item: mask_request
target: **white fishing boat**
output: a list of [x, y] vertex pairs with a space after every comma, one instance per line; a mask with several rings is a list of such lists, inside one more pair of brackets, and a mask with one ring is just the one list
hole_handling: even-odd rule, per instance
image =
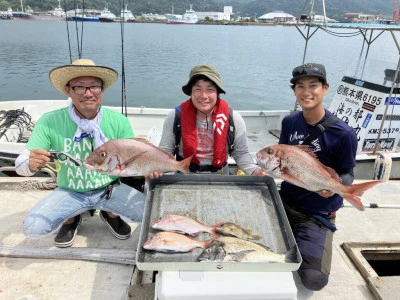
[[135, 21], [135, 18], [132, 12], [133, 11], [128, 10], [127, 5], [125, 5], [125, 8], [121, 10], [121, 12], [119, 18], [117, 20], [121, 22], [124, 22], [131, 23]]
[[65, 12], [61, 7], [61, 0], [59, 0], [58, 3], [59, 4], [58, 7], [54, 8], [54, 10], [48, 12], [53, 16], [61, 18], [65, 18], [66, 17], [66, 13]]
[[190, 5], [190, 9], [186, 11], [183, 15], [169, 14], [165, 14], [165, 16], [167, 19], [167, 24], [196, 24], [198, 21], [198, 17], [194, 10], [192, 9], [192, 5]]
[[100, 22], [114, 22], [116, 18], [116, 15], [109, 10], [107, 2], [106, 1], [105, 7], [101, 13], [99, 17]]

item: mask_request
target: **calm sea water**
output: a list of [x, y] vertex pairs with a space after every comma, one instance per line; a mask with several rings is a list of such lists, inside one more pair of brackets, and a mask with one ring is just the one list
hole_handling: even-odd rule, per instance
[[[128, 106], [137, 106], [171, 108], [188, 98], [181, 92], [181, 86], [187, 81], [190, 69], [195, 65], [201, 63], [209, 63], [215, 65], [221, 73], [223, 85], [227, 92], [223, 97], [236, 109], [290, 109], [294, 107], [295, 100], [289, 85], [292, 69], [302, 63], [305, 40], [295, 27], [265, 26], [235, 26], [144, 24], [134, 23], [124, 25], [124, 50], [126, 93]], [[64, 99], [64, 96], [54, 89], [48, 79], [48, 73], [53, 68], [70, 62], [67, 27], [65, 22], [33, 21], [0, 21], [0, 101], [13, 100], [46, 99]], [[343, 75], [354, 74], [362, 45], [362, 37], [339, 38], [318, 30], [309, 41], [306, 62], [319, 62], [325, 64], [331, 88], [324, 105], [328, 106]], [[122, 65], [121, 24], [99, 23], [83, 23], [83, 58], [91, 58], [99, 65], [105, 65], [116, 69], [121, 75]], [[382, 84], [384, 68], [396, 68], [398, 56], [394, 41], [389, 33], [385, 33], [374, 42], [369, 55], [374, 65], [378, 65], [378, 71], [367, 74], [377, 82]], [[120, 106], [121, 101], [121, 79], [105, 93], [104, 104]], [[69, 35], [73, 60], [78, 59], [76, 26], [79, 30], [79, 39], [82, 32], [82, 23], [69, 22]]]

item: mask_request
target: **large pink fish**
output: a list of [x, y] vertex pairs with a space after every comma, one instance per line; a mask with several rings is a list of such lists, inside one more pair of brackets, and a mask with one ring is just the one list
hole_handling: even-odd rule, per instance
[[172, 232], [158, 232], [143, 244], [143, 248], [149, 250], [154, 250], [154, 251], [171, 253], [178, 252], [188, 252], [196, 248], [200, 248], [205, 249], [214, 239], [214, 238], [204, 241], [198, 241], [193, 238], [180, 234]]
[[324, 190], [329, 190], [340, 195], [355, 207], [360, 210], [364, 210], [364, 206], [361, 201], [361, 197], [365, 191], [383, 181], [371, 181], [359, 184], [345, 185], [341, 184], [341, 180], [335, 170], [324, 165], [317, 159], [315, 154], [305, 145], [294, 146], [290, 145], [280, 144], [267, 147], [259, 151], [256, 155], [256, 159], [259, 166], [271, 175], [282, 179], [295, 185], [311, 191], [318, 192]]
[[136, 138], [131, 139], [118, 139], [110, 140], [94, 150], [85, 160], [85, 167], [90, 170], [94, 170], [100, 173], [124, 177], [135, 176], [146, 176], [154, 172], [161, 172], [180, 171], [184, 173], [188, 173], [192, 156], [180, 161], [176, 161], [173, 155], [153, 145], [144, 139]]
[[215, 229], [225, 223], [222, 222], [217, 224], [209, 227], [200, 222], [187, 217], [176, 215], [167, 215], [153, 222], [152, 227], [153, 229], [157, 229], [167, 231], [169, 231], [186, 234], [193, 236], [196, 236], [203, 232], [209, 233], [215, 236], [220, 236]]

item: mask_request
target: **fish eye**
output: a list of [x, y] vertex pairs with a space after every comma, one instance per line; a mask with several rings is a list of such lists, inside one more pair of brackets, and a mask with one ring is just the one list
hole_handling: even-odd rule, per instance
[[107, 153], [104, 151], [100, 153], [100, 156], [104, 158], [105, 157], [107, 156]]
[[267, 148], [267, 153], [271, 155], [274, 154], [274, 150], [270, 148], [268, 150]]

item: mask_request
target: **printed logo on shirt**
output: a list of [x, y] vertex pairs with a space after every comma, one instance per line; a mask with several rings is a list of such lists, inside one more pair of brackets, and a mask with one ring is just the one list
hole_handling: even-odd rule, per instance
[[297, 130], [295, 133], [290, 135], [289, 139], [291, 142], [293, 141], [300, 140], [298, 141], [303, 141], [305, 136], [301, 134], [298, 134]]
[[219, 135], [221, 135], [226, 123], [227, 119], [226, 115], [224, 114], [217, 114], [216, 119], [214, 125], [215, 129]]

